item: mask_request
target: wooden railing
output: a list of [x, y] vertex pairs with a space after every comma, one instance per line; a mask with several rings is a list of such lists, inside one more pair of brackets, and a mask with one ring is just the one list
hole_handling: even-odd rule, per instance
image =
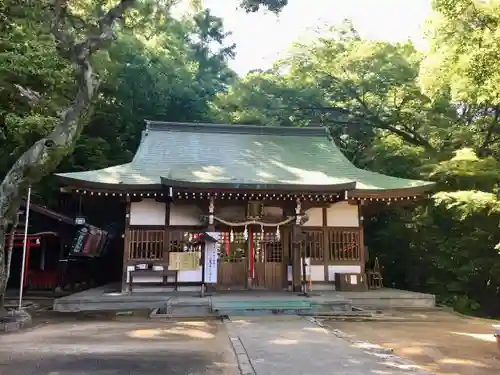
[[357, 261], [361, 259], [360, 239], [361, 229], [357, 228], [327, 228], [328, 243], [329, 247], [328, 250], [329, 260], [337, 260], [346, 261], [353, 260]]
[[157, 260], [168, 261], [168, 253], [185, 251], [191, 242], [194, 236], [198, 234], [197, 232], [187, 232], [183, 230], [176, 230], [166, 231], [162, 229], [152, 229], [134, 228], [129, 230], [129, 253], [128, 259], [136, 261]]
[[[307, 257], [314, 261], [322, 261], [324, 258], [324, 254], [328, 256], [328, 260], [353, 261], [357, 261], [361, 259], [361, 247], [360, 243], [361, 229], [357, 228], [328, 228], [324, 230], [313, 230], [305, 232], [305, 239], [301, 244], [306, 253]], [[181, 230], [143, 229], [129, 229], [129, 260], [161, 260], [168, 261], [168, 253], [172, 252], [185, 251], [198, 232]], [[327, 249], [324, 252], [325, 236], [326, 236]], [[224, 241], [221, 241], [223, 245], [221, 249], [225, 250]]]
[[324, 257], [324, 253], [323, 249], [324, 243], [324, 234], [323, 230], [306, 230], [305, 233], [305, 240], [300, 244], [306, 248], [304, 248], [306, 257], [311, 259], [314, 262], [323, 261]]
[[164, 258], [164, 248], [165, 230], [160, 230], [131, 229], [129, 232], [129, 260], [160, 260]]

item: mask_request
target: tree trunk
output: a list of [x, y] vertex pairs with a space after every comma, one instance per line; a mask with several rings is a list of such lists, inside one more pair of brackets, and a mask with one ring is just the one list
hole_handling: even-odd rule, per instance
[[[50, 134], [34, 143], [30, 148], [21, 155], [8, 172], [0, 185], [0, 298], [3, 302], [10, 266], [11, 254], [7, 253], [5, 246], [5, 235], [8, 225], [14, 225], [24, 192], [29, 184], [40, 181], [42, 177], [52, 173], [63, 158], [70, 153], [83, 128], [85, 122], [83, 118], [96, 96], [100, 82], [94, 74], [90, 61], [92, 54], [102, 48], [109, 42], [113, 41], [115, 37], [112, 27], [117, 19], [121, 18], [126, 10], [135, 4], [135, 0], [121, 0], [96, 22], [98, 26], [92, 34], [85, 39], [78, 41], [73, 39], [73, 30], [69, 27], [67, 0], [53, 0], [54, 20], [52, 24], [52, 33], [56, 40], [59, 53], [76, 66], [76, 94], [71, 105], [62, 112], [59, 121]], [[0, 307], [4, 306], [2, 301]]]
[[6, 229], [5, 225], [0, 225], [0, 318], [6, 313], [4, 301], [5, 301], [5, 293], [7, 285], [8, 280], [6, 270], [6, 259], [5, 255], [7, 255], [4, 248], [5, 246], [5, 237]]
[[8, 281], [10, 276], [10, 271], [12, 256], [14, 245], [15, 235], [19, 222], [19, 214], [17, 214], [14, 220], [14, 222], [11, 226], [8, 232], [8, 242], [4, 243], [7, 237], [6, 234], [5, 226], [0, 227], [0, 240], [2, 245], [0, 245], [0, 263], [1, 267], [0, 274], [0, 316], [4, 315], [7, 312], [5, 308], [5, 294], [7, 286]]

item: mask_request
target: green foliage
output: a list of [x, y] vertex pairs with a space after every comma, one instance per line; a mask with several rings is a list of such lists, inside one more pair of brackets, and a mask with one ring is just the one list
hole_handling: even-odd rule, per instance
[[278, 13], [288, 4], [288, 0], [240, 0], [240, 6], [248, 12], [254, 12], [258, 11], [262, 7], [263, 7], [273, 12]]
[[[313, 42], [295, 45], [286, 60], [278, 61], [273, 69], [265, 72], [255, 71], [233, 84], [227, 92], [218, 95], [213, 107], [214, 115], [224, 121], [296, 126], [322, 125], [329, 128], [334, 139], [353, 162], [359, 166], [395, 176], [434, 180], [438, 185], [431, 199], [410, 207], [389, 206], [384, 209], [367, 209], [365, 217], [366, 239], [372, 258], [378, 256], [384, 268], [384, 276], [389, 286], [425, 291], [437, 294], [440, 301], [451, 304], [461, 311], [500, 316], [497, 302], [500, 291], [500, 258], [499, 203], [500, 162], [498, 128], [499, 111], [495, 64], [488, 63], [490, 56], [498, 56], [494, 36], [500, 11], [495, 1], [483, 6], [474, 1], [438, 1], [434, 2], [436, 17], [432, 20], [430, 32], [431, 52], [421, 56], [410, 43], [398, 45], [362, 40], [349, 21]], [[477, 48], [478, 41], [484, 42], [484, 48]]]
[[[126, 16], [119, 28], [117, 41], [93, 57], [94, 67], [104, 81], [85, 128], [72, 153], [59, 167], [61, 171], [76, 171], [100, 168], [130, 161], [137, 146], [145, 119], [176, 121], [216, 121], [283, 126], [324, 126], [349, 158], [358, 166], [394, 176], [434, 180], [438, 186], [431, 198], [410, 206], [368, 207], [365, 215], [366, 240], [372, 261], [377, 255], [383, 265], [386, 285], [435, 293], [441, 301], [451, 304], [461, 311], [500, 316], [498, 301], [500, 290], [500, 201], [499, 194], [500, 172], [500, 78], [496, 64], [499, 54], [500, 1], [434, 0], [435, 13], [429, 25], [430, 52], [418, 53], [411, 43], [395, 44], [363, 40], [349, 22], [328, 31], [314, 41], [294, 45], [287, 59], [279, 61], [269, 71], [254, 71], [244, 77], [236, 77], [226, 63], [234, 54], [234, 45], [228, 44], [223, 22], [199, 5], [182, 19], [173, 19], [168, 12], [172, 1], [161, 2], [145, 0]], [[54, 126], [59, 110], [66, 105], [74, 90], [72, 67], [59, 57], [49, 30], [47, 0], [26, 4], [18, 1], [4, 0], [0, 6], [0, 174], [4, 174], [20, 154]], [[109, 6], [111, 1], [78, 0], [70, 3], [81, 18], [92, 23], [99, 11], [96, 5]], [[277, 12], [286, 4], [285, 0], [241, 0], [240, 5], [249, 12], [261, 7]], [[34, 192], [38, 198], [48, 199], [53, 196], [54, 180], [46, 177]], [[43, 100], [35, 106], [22, 96], [18, 85], [39, 92]]]

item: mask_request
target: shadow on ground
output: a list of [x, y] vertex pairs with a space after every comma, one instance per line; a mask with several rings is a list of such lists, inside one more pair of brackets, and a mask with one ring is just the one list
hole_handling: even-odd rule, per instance
[[409, 321], [395, 322], [361, 322], [323, 321], [325, 326], [331, 329], [337, 329], [345, 333], [352, 335], [354, 339], [380, 345], [387, 348], [392, 348], [397, 355], [408, 358], [432, 373], [436, 375], [448, 375], [452, 374], [469, 375], [491, 375], [499, 372], [500, 366], [500, 350], [495, 342], [493, 325], [500, 323], [489, 320], [463, 317], [453, 313], [441, 311], [431, 312], [402, 312], [398, 315]]
[[0, 374], [4, 375], [88, 375], [104, 375], [118, 374], [147, 375], [170, 374], [175, 375], [200, 374], [237, 374], [237, 367], [226, 334], [216, 322], [154, 322], [148, 321], [136, 322], [96, 321], [67, 322], [47, 325], [36, 329], [3, 336], [0, 341]]

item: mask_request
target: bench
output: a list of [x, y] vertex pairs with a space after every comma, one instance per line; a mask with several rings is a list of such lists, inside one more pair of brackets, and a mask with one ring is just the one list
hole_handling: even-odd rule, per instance
[[[155, 286], [174, 286], [176, 292], [178, 288], [178, 272], [175, 270], [162, 270], [147, 269], [143, 270], [137, 270], [129, 271], [129, 292], [132, 292], [134, 283], [133, 281], [134, 277], [162, 276], [162, 282], [152, 283], [149, 282], [145, 283], [140, 283], [140, 285]], [[167, 278], [174, 276], [174, 282], [169, 282]], [[138, 286], [137, 282], [135, 285]]]

